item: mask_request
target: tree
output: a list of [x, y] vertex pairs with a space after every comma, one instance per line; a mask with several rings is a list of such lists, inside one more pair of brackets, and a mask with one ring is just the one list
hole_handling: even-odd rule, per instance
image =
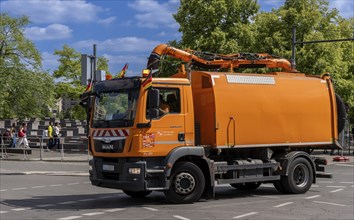
[[184, 47], [188, 48], [189, 47], [195, 50], [199, 50], [220, 53], [230, 53], [236, 51], [240, 51], [252, 43], [252, 33], [249, 28], [250, 18], [258, 12], [259, 8], [256, 0], [182, 0], [179, 8], [176, 14], [173, 15], [175, 19], [180, 25], [179, 31], [183, 33], [181, 43]]
[[29, 22], [28, 18], [24, 16], [19, 18], [13, 18], [5, 13], [0, 13], [1, 20], [0, 27], [0, 108], [0, 118], [14, 118], [41, 117], [48, 116], [48, 107], [52, 106], [54, 102], [53, 95], [53, 80], [49, 73], [44, 72], [40, 69], [41, 65], [41, 59], [40, 54], [31, 41], [24, 36], [24, 29]]

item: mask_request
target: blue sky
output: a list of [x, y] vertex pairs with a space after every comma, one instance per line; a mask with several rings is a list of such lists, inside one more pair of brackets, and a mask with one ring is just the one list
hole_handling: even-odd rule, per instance
[[[26, 28], [25, 33], [28, 38], [33, 41], [42, 55], [43, 61], [43, 68], [51, 72], [58, 67], [57, 56], [52, 55], [55, 49], [61, 49], [64, 43], [82, 53], [92, 54], [92, 45], [97, 43], [97, 55], [106, 56], [109, 60], [110, 71], [115, 74], [128, 62], [129, 64], [128, 76], [140, 75], [142, 69], [146, 66], [147, 58], [154, 47], [161, 43], [166, 43], [171, 40], [179, 40], [181, 35], [178, 31], [179, 25], [173, 18], [172, 14], [177, 12], [179, 5], [179, 0], [89, 0], [11, 0], [1, 0], [0, 7], [1, 12], [7, 12], [12, 16], [18, 16], [25, 15], [29, 16], [32, 23]], [[330, 0], [330, 8], [337, 8], [342, 16], [347, 18], [354, 17], [354, 0]], [[269, 11], [273, 8], [277, 8], [283, 4], [284, 0], [258, 0], [262, 11]]]

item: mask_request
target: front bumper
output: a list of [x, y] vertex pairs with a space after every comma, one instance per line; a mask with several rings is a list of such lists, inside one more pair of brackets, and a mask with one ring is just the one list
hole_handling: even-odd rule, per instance
[[[90, 180], [92, 184], [101, 187], [108, 188], [112, 188], [130, 191], [143, 191], [147, 190], [146, 173], [146, 162], [144, 161], [129, 162], [125, 161], [120, 161], [118, 160], [114, 162], [110, 161], [105, 161], [101, 158], [95, 158], [95, 157], [88, 162], [93, 167], [90, 171]], [[129, 174], [129, 168], [140, 168], [140, 174]]]

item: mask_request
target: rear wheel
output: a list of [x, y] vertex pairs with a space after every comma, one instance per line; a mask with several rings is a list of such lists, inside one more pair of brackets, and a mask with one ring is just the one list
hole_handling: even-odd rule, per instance
[[123, 190], [123, 192], [131, 197], [136, 198], [143, 198], [150, 194], [153, 191], [131, 191]]
[[170, 180], [171, 181], [169, 190], [165, 191], [164, 192], [167, 199], [168, 200], [173, 203], [192, 203], [199, 200], [204, 191], [205, 185], [205, 178], [202, 172], [199, 167], [194, 164], [190, 162], [178, 162], [173, 170], [171, 175]]
[[281, 178], [281, 185], [287, 193], [299, 194], [307, 192], [311, 186], [313, 181], [313, 174], [312, 167], [310, 163], [307, 159], [299, 157], [299, 158], [294, 159], [294, 161], [290, 164], [288, 176], [285, 176]]
[[229, 184], [233, 187], [240, 190], [254, 190], [258, 188], [261, 184], [261, 183], [256, 182], [253, 182], [249, 183], [243, 183]]
[[287, 193], [287, 192], [282, 185], [280, 180], [278, 181], [273, 182], [274, 187], [281, 193]]

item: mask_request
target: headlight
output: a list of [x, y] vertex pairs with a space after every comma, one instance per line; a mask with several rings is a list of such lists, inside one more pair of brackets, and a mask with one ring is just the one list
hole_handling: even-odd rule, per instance
[[129, 168], [129, 174], [140, 174], [141, 173], [141, 169], [139, 168]]

